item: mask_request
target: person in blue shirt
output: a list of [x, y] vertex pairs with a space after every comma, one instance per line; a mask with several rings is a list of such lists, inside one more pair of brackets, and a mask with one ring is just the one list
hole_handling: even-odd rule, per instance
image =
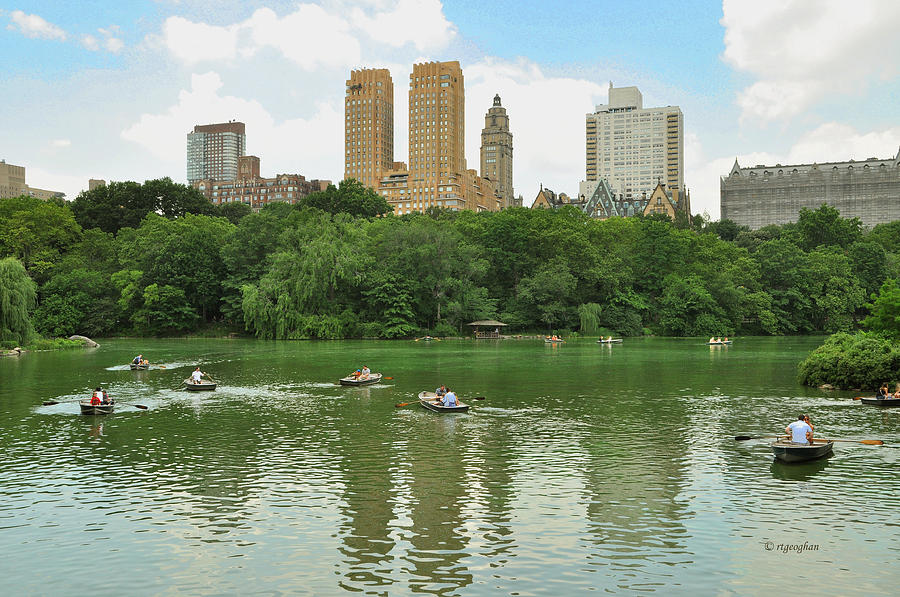
[[446, 407], [453, 407], [458, 406], [458, 402], [456, 394], [452, 390], [448, 388], [445, 395], [442, 398], [442, 405]]
[[447, 388], [443, 385], [439, 386], [435, 391], [436, 396], [439, 398], [443, 396], [447, 393]]

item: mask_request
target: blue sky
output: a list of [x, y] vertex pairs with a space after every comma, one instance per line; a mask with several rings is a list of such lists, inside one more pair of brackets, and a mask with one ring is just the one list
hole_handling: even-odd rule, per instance
[[413, 63], [428, 60], [460, 60], [467, 80], [467, 156], [470, 166], [478, 165], [478, 134], [494, 93], [500, 93], [510, 116], [515, 148], [514, 186], [529, 205], [541, 184], [574, 195], [584, 174], [584, 114], [606, 99], [608, 81], [641, 88], [645, 106], [680, 105], [686, 119], [686, 185], [691, 189], [693, 210], [718, 218], [718, 179], [738, 156], [743, 165], [858, 159], [896, 155], [900, 143], [899, 3], [887, 0], [858, 1], [850, 12], [845, 2], [804, 0], [741, 2], [554, 2], [399, 0], [326, 0], [317, 2], [170, 0], [134, 2], [0, 2], [0, 83], [6, 92], [0, 114], [0, 158], [26, 167], [29, 185], [65, 191], [71, 200], [92, 178], [140, 180], [162, 176], [185, 180], [185, 135], [193, 125], [236, 118], [247, 123], [249, 153], [260, 156], [264, 175], [296, 171], [310, 178], [340, 179], [343, 171], [343, 86], [352, 67], [390, 67], [395, 84], [395, 160], [406, 160], [406, 82]]

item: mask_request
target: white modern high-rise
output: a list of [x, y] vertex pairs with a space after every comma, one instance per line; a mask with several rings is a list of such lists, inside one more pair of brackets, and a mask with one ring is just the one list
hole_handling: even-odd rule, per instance
[[245, 124], [241, 122], [231, 121], [227, 123], [194, 126], [193, 132], [187, 134], [187, 176], [188, 184], [204, 179], [222, 181], [234, 180], [238, 178], [238, 158], [246, 154], [246, 143]]
[[642, 96], [637, 87], [614, 88], [610, 82], [608, 104], [597, 105], [595, 112], [586, 115], [586, 180], [590, 182], [603, 178], [607, 180], [614, 191], [625, 199], [640, 199], [644, 192], [649, 198], [659, 181], [670, 187], [684, 190], [684, 145], [683, 114], [678, 106], [643, 108]]

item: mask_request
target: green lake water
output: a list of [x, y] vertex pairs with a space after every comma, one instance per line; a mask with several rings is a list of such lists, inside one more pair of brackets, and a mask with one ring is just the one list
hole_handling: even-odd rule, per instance
[[[851, 400], [854, 393], [809, 389], [796, 384], [796, 366], [822, 338], [738, 338], [731, 347], [708, 347], [699, 339], [628, 339], [612, 347], [585, 340], [553, 345], [536, 340], [407, 342], [261, 342], [249, 340], [102, 340], [99, 349], [47, 352], [0, 359], [0, 575], [9, 594], [76, 595], [266, 594], [483, 595], [677, 594], [770, 595], [800, 588], [831, 595], [892, 594], [900, 577], [896, 560], [900, 542], [900, 409], [884, 410]], [[810, 413], [818, 436], [885, 440], [885, 448], [839, 442], [831, 458], [794, 466], [775, 462], [765, 440], [734, 442], [735, 435], [769, 435], [781, 430], [801, 412]], [[395, 408], [443, 382], [453, 388], [473, 406], [468, 414], [441, 415], [414, 405]], [[105, 417], [81, 416], [76, 401], [100, 383], [120, 402], [114, 414]], [[394, 378], [369, 387], [340, 387], [336, 379], [363, 365]], [[187, 392], [177, 388], [197, 363], [220, 384], [215, 392]], [[140, 351], [155, 365], [150, 371], [130, 371], [125, 364]]]

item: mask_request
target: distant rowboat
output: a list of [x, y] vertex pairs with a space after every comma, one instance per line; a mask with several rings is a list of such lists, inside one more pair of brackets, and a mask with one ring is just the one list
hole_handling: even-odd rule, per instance
[[367, 378], [360, 378], [353, 376], [344, 377], [339, 380], [340, 385], [353, 386], [360, 386], [374, 384], [382, 380], [382, 373], [371, 373]]
[[138, 364], [132, 363], [129, 365], [131, 370], [145, 370], [149, 369], [149, 364]]
[[114, 409], [114, 401], [104, 404], [92, 404], [90, 399], [80, 400], [80, 406], [81, 414], [86, 415], [104, 415], [111, 414]]
[[434, 402], [437, 398], [436, 393], [424, 391], [418, 395], [421, 406], [434, 412], [447, 413], [468, 412], [469, 406], [463, 403], [457, 398], [457, 406], [453, 407], [439, 405]]
[[607, 344], [618, 343], [622, 343], [624, 339], [618, 338], [616, 339], [601, 339], [597, 341], [598, 343]]
[[707, 342], [706, 345], [729, 345], [733, 342], [729, 340], [727, 341], [711, 342]]

